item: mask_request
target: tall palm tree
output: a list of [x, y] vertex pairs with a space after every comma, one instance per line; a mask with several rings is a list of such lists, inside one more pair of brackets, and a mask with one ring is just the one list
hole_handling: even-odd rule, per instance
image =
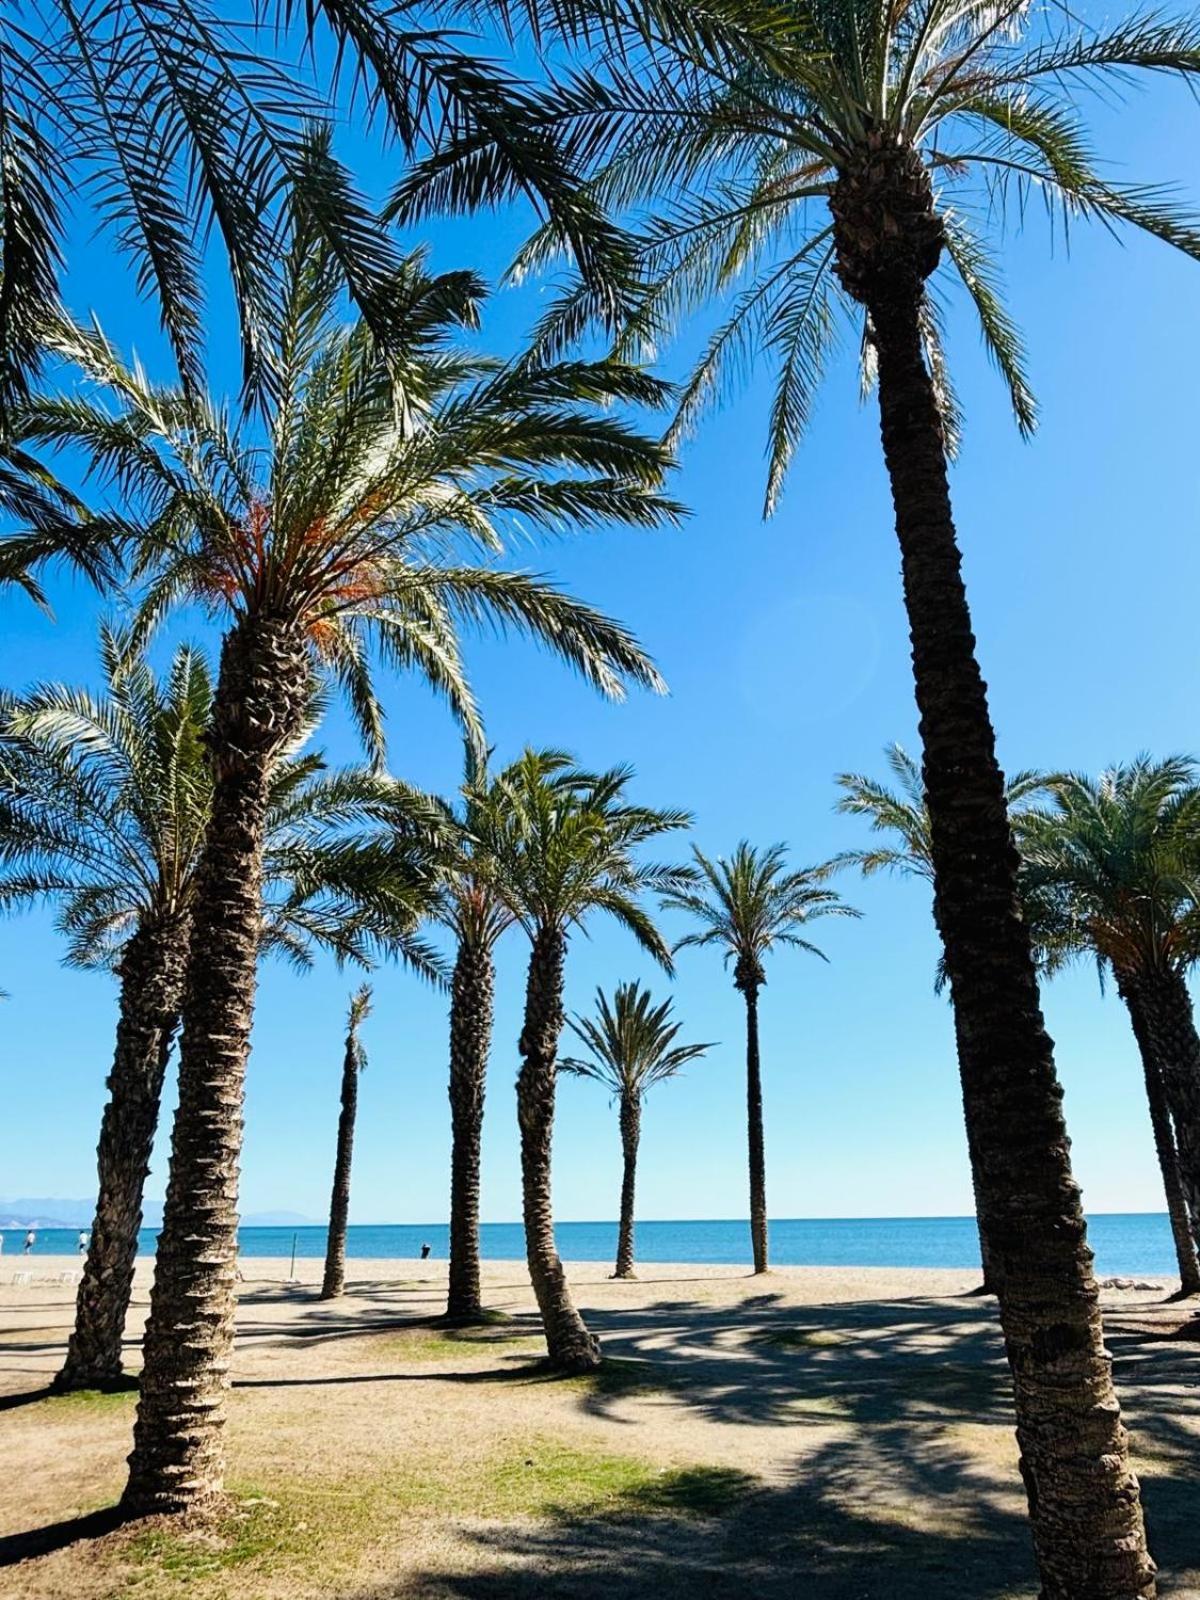
[[600, 986], [596, 992], [596, 1016], [568, 1018], [568, 1024], [590, 1052], [586, 1057], [563, 1057], [559, 1069], [599, 1082], [617, 1099], [623, 1161], [618, 1244], [614, 1276], [620, 1279], [634, 1278], [634, 1219], [637, 1160], [644, 1098], [651, 1087], [678, 1076], [688, 1062], [703, 1056], [712, 1045], [708, 1043], [681, 1045], [674, 1043], [683, 1024], [673, 1019], [671, 999], [655, 1005], [650, 992], [636, 982], [617, 984], [611, 1003]]
[[320, 1296], [322, 1300], [336, 1298], [344, 1291], [346, 1240], [349, 1208], [351, 1171], [357, 1104], [359, 1075], [367, 1066], [367, 1054], [359, 1034], [362, 1024], [370, 1014], [372, 1003], [372, 989], [365, 983], [352, 996], [348, 1010], [337, 1138], [337, 1144], [323, 1280]]
[[[894, 789], [864, 774], [839, 774], [836, 780], [844, 792], [836, 807], [839, 812], [867, 818], [872, 831], [891, 837], [897, 842], [843, 853], [841, 860], [859, 867], [865, 877], [884, 870], [923, 880], [933, 891], [934, 879], [930, 822], [920, 765], [896, 742], [885, 748], [885, 759], [898, 786]], [[1015, 825], [1033, 797], [1040, 793], [1044, 784], [1038, 774], [1021, 771], [1005, 784], [1005, 803]], [[982, 1223], [978, 1225], [983, 1278], [982, 1292], [995, 1294], [998, 1286], [998, 1268], [991, 1253]], [[976, 1157], [969, 1108], [963, 1103], [973, 1190], [975, 1186]], [[937, 988], [942, 989], [945, 974], [939, 969]], [[978, 1220], [979, 1206], [976, 1192], [976, 1215]]]
[[664, 905], [685, 913], [701, 927], [677, 941], [673, 949], [714, 946], [722, 950], [726, 964], [733, 963], [734, 987], [743, 995], [746, 1011], [747, 1110], [750, 1223], [755, 1274], [768, 1271], [768, 1237], [762, 1085], [758, 1017], [758, 994], [766, 979], [764, 959], [777, 946], [798, 948], [826, 960], [825, 954], [799, 931], [823, 916], [860, 916], [826, 882], [840, 864], [837, 859], [812, 868], [788, 869], [785, 844], [760, 849], [740, 840], [731, 858], [710, 859], [697, 847], [692, 847], [700, 881], [665, 895]]
[[564, 1022], [564, 972], [569, 936], [599, 913], [610, 916], [631, 933], [645, 951], [670, 971], [671, 955], [641, 901], [642, 894], [679, 885], [681, 869], [638, 861], [634, 854], [642, 844], [689, 824], [688, 814], [633, 805], [625, 796], [633, 773], [625, 766], [594, 775], [580, 771], [563, 752], [529, 750], [497, 779], [497, 800], [480, 814], [481, 859], [499, 894], [531, 941], [523, 1025], [518, 1047], [522, 1062], [517, 1083], [527, 1259], [552, 1366], [564, 1372], [585, 1372], [600, 1364], [600, 1348], [573, 1303], [555, 1241], [551, 1195], [551, 1152], [560, 1038]]
[[[211, 800], [211, 772], [203, 744], [214, 692], [206, 661], [196, 650], [182, 645], [162, 683], [125, 637], [106, 627], [101, 632], [104, 697], [52, 684], [4, 704], [0, 718], [0, 908], [10, 912], [41, 898], [56, 904], [71, 966], [114, 971], [120, 984], [116, 1044], [98, 1147], [98, 1197], [66, 1361], [55, 1381], [60, 1390], [113, 1387], [122, 1381], [122, 1335], [129, 1304], [143, 1202], [167, 1063], [178, 1027], [197, 872]], [[364, 965], [394, 943], [423, 971], [436, 959], [410, 934], [422, 906], [419, 877], [392, 851], [384, 873], [364, 826], [371, 811], [400, 810], [387, 781], [366, 773], [323, 773], [320, 756], [306, 753], [279, 761], [270, 778], [264, 877], [265, 944], [304, 966], [314, 945]]]
[[[1200, 257], [1200, 230], [1155, 187], [1113, 180], [1094, 154], [1085, 115], [1091, 85], [1114, 96], [1148, 72], [1194, 80], [1200, 72], [1200, 26], [1143, 11], [1103, 28], [1013, 2], [990, 8], [962, 0], [803, 0], [785, 7], [759, 0], [528, 0], [539, 36], [574, 46], [574, 76], [542, 93], [541, 118], [572, 160], [591, 169], [596, 203], [636, 220], [636, 314], [623, 320], [593, 283], [566, 289], [544, 316], [537, 347], [549, 359], [598, 319], [632, 347], [656, 347], [696, 306], [721, 307], [720, 321], [683, 391], [674, 434], [683, 433], [738, 374], [772, 369], [766, 510], [775, 509], [829, 353], [847, 319], [861, 340], [865, 381], [876, 390], [900, 553], [932, 830], [936, 914], [959, 1031], [960, 1067], [976, 1140], [976, 1185], [984, 1228], [1003, 1277], [1001, 1305], [1037, 1559], [1048, 1600], [1146, 1597], [1155, 1581], [1102, 1331], [1097, 1292], [1028, 931], [1020, 918], [1015, 854], [960, 562], [946, 467], [958, 422], [942, 344], [939, 286], [943, 278], [965, 289], [1024, 432], [1036, 422], [1021, 342], [1002, 299], [989, 235], [1036, 196], [1056, 229], [1083, 219], [1142, 231]], [[486, 154], [473, 139], [453, 139], [405, 181], [397, 210], [408, 216], [465, 201]], [[537, 235], [518, 265], [534, 270], [564, 242], [552, 223]], [[1066, 1382], [1057, 1352], [1081, 1351]]]
[[595, 403], [654, 400], [662, 387], [632, 369], [611, 363], [502, 368], [452, 349], [450, 331], [475, 315], [480, 290], [469, 274], [432, 277], [412, 258], [393, 281], [394, 307], [408, 319], [403, 366], [388, 360], [364, 325], [342, 323], [334, 266], [299, 210], [288, 251], [278, 388], [259, 434], [201, 395], [159, 388], [122, 364], [101, 336], [63, 336], [59, 345], [105, 386], [105, 397], [48, 399], [28, 408], [26, 437], [77, 445], [116, 489], [149, 578], [144, 618], [183, 598], [205, 602], [227, 621], [210, 731], [213, 801], [198, 873], [180, 1052], [180, 1095], [125, 1506], [130, 1512], [178, 1511], [212, 1502], [222, 1486], [224, 1401], [235, 1304], [236, 1200], [243, 1086], [255, 990], [268, 775], [301, 724], [315, 674], [327, 669], [343, 687], [364, 733], [379, 750], [382, 724], [369, 669], [372, 645], [388, 665], [417, 672], [442, 695], [478, 741], [477, 715], [458, 651], [460, 624], [512, 626], [542, 641], [602, 690], [617, 696], [627, 681], [660, 687], [654, 667], [623, 628], [538, 577], [495, 565], [510, 518], [534, 529], [667, 522], [677, 514], [660, 490], [664, 450]]
[[480, 1169], [485, 1090], [494, 1019], [496, 943], [515, 920], [488, 871], [484, 833], [503, 789], [501, 783], [488, 777], [485, 764], [468, 750], [467, 773], [458, 810], [450, 813], [451, 840], [444, 864], [441, 890], [433, 916], [453, 934], [456, 952], [450, 987], [449, 1076], [452, 1136], [447, 1321], [459, 1326], [483, 1321], [480, 1261]]
[[1200, 1240], [1200, 1045], [1185, 976], [1200, 958], [1200, 787], [1195, 762], [1178, 756], [1159, 761], [1143, 756], [1127, 765], [1111, 768], [1095, 779], [1077, 773], [1047, 779], [1052, 804], [1022, 820], [1023, 879], [1039, 944], [1051, 969], [1083, 954], [1095, 958], [1102, 975], [1110, 971], [1128, 1011], [1142, 1060], [1146, 1090], [1185, 1294], [1200, 1292], [1197, 1251]]

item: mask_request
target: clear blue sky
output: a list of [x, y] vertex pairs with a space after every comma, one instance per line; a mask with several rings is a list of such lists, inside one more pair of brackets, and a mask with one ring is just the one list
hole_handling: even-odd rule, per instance
[[[592, 764], [631, 760], [644, 799], [694, 809], [697, 841], [717, 853], [741, 837], [790, 843], [798, 860], [817, 860], [862, 841], [858, 825], [833, 813], [835, 771], [881, 769], [881, 747], [895, 737], [915, 749], [915, 719], [896, 553], [873, 409], [860, 410], [850, 358], [833, 372], [780, 513], [762, 525], [762, 387], [714, 417], [686, 452], [678, 488], [695, 515], [679, 534], [602, 534], [537, 552], [535, 562], [632, 625], [663, 666], [672, 694], [609, 707], [527, 647], [478, 643], [469, 656], [500, 761], [527, 742], [566, 745]], [[1027, 335], [1044, 422], [1033, 445], [1020, 443], [970, 322], [952, 321], [952, 354], [969, 426], [952, 484], [979, 644], [1005, 766], [1096, 767], [1137, 753], [1198, 749], [1195, 599], [1200, 591], [1196, 467], [1200, 268], [1149, 242], [1081, 229], [1053, 255], [1038, 217], [1008, 250], [1011, 302]], [[830, 965], [787, 952], [772, 961], [762, 1005], [770, 1211], [778, 1217], [964, 1213], [971, 1202], [948, 1006], [931, 992], [936, 948], [926, 893], [918, 883], [844, 881], [865, 918], [822, 930]], [[114, 1017], [113, 980], [63, 971], [49, 913], [0, 925], [4, 1071], [0, 1195], [88, 1195]], [[325, 966], [305, 979], [269, 963], [263, 974], [248, 1082], [243, 1211], [287, 1207], [319, 1217], [328, 1203], [345, 998], [358, 979]], [[440, 1221], [447, 1205], [446, 1000], [391, 969], [378, 975], [356, 1149], [352, 1221]], [[742, 1005], [715, 955], [683, 955], [674, 991], [689, 1037], [722, 1041], [710, 1058], [652, 1096], [645, 1125], [638, 1207], [647, 1219], [745, 1214]], [[1093, 1210], [1162, 1209], [1136, 1054], [1123, 1011], [1085, 967], [1045, 990], [1084, 1198]], [[83, 587], [61, 584], [53, 624], [16, 597], [0, 599], [0, 682], [19, 688], [38, 676], [92, 682], [98, 599]], [[557, 1212], [563, 1220], [613, 1217], [619, 1176], [615, 1115], [596, 1085], [563, 1082], [555, 1150]], [[525, 952], [515, 935], [502, 948], [484, 1158], [484, 1218], [509, 1221], [520, 1214], [513, 1087]], [[1186, 96], [1155, 86], [1122, 115], [1099, 108], [1107, 129], [1122, 132], [1121, 175], [1184, 182], [1198, 119]], [[459, 745], [449, 719], [421, 690], [385, 682], [394, 769], [414, 782], [448, 791], [458, 779]], [[106, 243], [81, 232], [71, 286], [76, 310], [95, 308], [118, 340], [158, 360], [154, 311], [137, 304]], [[625, 936], [599, 925], [571, 945], [568, 1004], [587, 1007], [596, 983], [640, 976], [667, 988]], [[517, 214], [430, 226], [436, 264], [503, 269], [528, 220]], [[536, 310], [536, 291], [498, 293], [487, 325], [496, 348], [510, 349]], [[233, 380], [228, 314], [213, 313], [213, 369]], [[343, 715], [334, 714], [320, 741], [337, 762], [355, 754]], [[148, 1191], [163, 1193], [168, 1140], [163, 1130]], [[389, 170], [362, 148], [363, 182], [381, 187]]]

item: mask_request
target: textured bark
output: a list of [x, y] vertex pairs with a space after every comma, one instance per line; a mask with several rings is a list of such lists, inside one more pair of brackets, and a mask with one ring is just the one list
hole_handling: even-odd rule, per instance
[[622, 1146], [623, 1166], [618, 1245], [614, 1276], [620, 1279], [634, 1278], [634, 1222], [637, 1155], [640, 1137], [641, 1107], [639, 1096], [626, 1091], [622, 1096], [619, 1111], [619, 1122]]
[[922, 736], [935, 882], [935, 910], [957, 1015], [960, 1066], [982, 1228], [1000, 1272], [1000, 1315], [1013, 1381], [1018, 1440], [1044, 1600], [1146, 1600], [1155, 1594], [1154, 1567], [1147, 1550], [1140, 1499], [1103, 1341], [1097, 1292], [1078, 1189], [1073, 1178], [1052, 1047], [1044, 1028], [1030, 941], [1017, 904], [1017, 869], [983, 680], [978, 666], [951, 510], [940, 410], [924, 357], [920, 328], [925, 278], [937, 263], [942, 241], [928, 175], [916, 153], [879, 140], [841, 175], [831, 201], [841, 282], [867, 308], [877, 353], [882, 439], [895, 510]]
[[120, 992], [115, 1052], [97, 1151], [98, 1198], [66, 1360], [53, 1385], [59, 1391], [119, 1386], [122, 1379], [122, 1339], [130, 1300], [142, 1215], [144, 1191], [159, 1115], [165, 1071], [179, 1019], [187, 951], [188, 926], [186, 915], [145, 916], [124, 948], [118, 969]]
[[360, 1066], [353, 1031], [347, 1036], [342, 1078], [335, 1166], [331, 1197], [326, 1256], [320, 1300], [335, 1298], [343, 1292], [345, 1279], [346, 1238], [349, 1212], [351, 1173]]
[[755, 1275], [768, 1271], [768, 1233], [765, 1172], [765, 1146], [758, 1020], [758, 992], [761, 982], [753, 975], [739, 976], [736, 981], [744, 996], [747, 1018], [747, 1113], [750, 1225]]
[[1197, 1033], [1191, 1000], [1184, 977], [1174, 970], [1142, 976], [1119, 978], [1120, 990], [1129, 1007], [1142, 1054], [1150, 1053], [1159, 1069], [1174, 1128], [1178, 1174], [1194, 1237], [1200, 1246], [1200, 1037]]
[[178, 1110], [174, 1122], [169, 1180], [145, 1342], [145, 1357], [124, 1508], [130, 1514], [203, 1509], [221, 1495], [224, 1469], [223, 1425], [233, 1333], [237, 1247], [237, 1200], [245, 1065], [249, 1049], [261, 921], [261, 879], [269, 771], [274, 758], [303, 725], [309, 675], [306, 642], [291, 625], [259, 615], [240, 622], [225, 639], [209, 737], [214, 777], [212, 814], [197, 875], [180, 1053]]
[[[999, 1269], [992, 1252], [981, 1218], [978, 1188], [975, 1176], [977, 1162], [971, 1120], [964, 1102], [964, 1118], [981, 1260], [983, 1281], [977, 1293], [995, 1295], [999, 1293]], [[957, 1045], [957, 1019], [956, 1015], [956, 1041]]]
[[520, 1125], [524, 1221], [529, 1271], [542, 1318], [551, 1366], [566, 1372], [586, 1372], [600, 1365], [600, 1343], [588, 1330], [572, 1300], [554, 1237], [551, 1190], [551, 1151], [557, 1075], [557, 1049], [563, 1025], [563, 972], [566, 938], [557, 928], [542, 928], [534, 938], [529, 962], [524, 1023], [518, 1046], [522, 1061], [517, 1084], [518, 1120]]
[[449, 1276], [447, 1320], [466, 1323], [482, 1320], [479, 1225], [481, 1146], [486, 1078], [494, 1013], [494, 961], [490, 947], [468, 940], [460, 940], [451, 986], [449, 1092], [452, 1127]]

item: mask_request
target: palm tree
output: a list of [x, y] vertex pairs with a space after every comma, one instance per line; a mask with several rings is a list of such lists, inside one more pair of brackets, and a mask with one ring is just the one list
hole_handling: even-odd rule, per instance
[[[203, 743], [214, 692], [207, 664], [197, 650], [181, 645], [162, 683], [126, 638], [106, 627], [101, 630], [101, 657], [107, 686], [103, 699], [54, 684], [4, 704], [0, 730], [0, 907], [9, 912], [40, 898], [56, 903], [72, 966], [113, 971], [120, 983], [116, 1045], [98, 1148], [98, 1198], [67, 1357], [54, 1385], [60, 1390], [115, 1387], [122, 1383], [122, 1336], [130, 1298], [143, 1202], [167, 1063], [178, 1027], [196, 880], [213, 785]], [[363, 826], [373, 811], [400, 812], [389, 782], [367, 773], [323, 773], [321, 757], [309, 754], [280, 760], [270, 777], [264, 881], [265, 945], [306, 966], [315, 945], [363, 965], [394, 945], [420, 970], [429, 971], [437, 959], [410, 935], [423, 903], [414, 865], [392, 850], [384, 871]]]
[[818, 918], [830, 915], [856, 917], [861, 913], [842, 902], [836, 890], [824, 886], [840, 863], [836, 859], [811, 868], [788, 870], [784, 844], [759, 849], [742, 840], [730, 859], [710, 859], [693, 846], [699, 881], [666, 894], [663, 905], [684, 912], [702, 927], [678, 940], [673, 948], [716, 946], [722, 950], [726, 964], [733, 963], [735, 988], [742, 994], [746, 1009], [747, 1108], [751, 1242], [756, 1275], [768, 1271], [768, 1234], [762, 1089], [758, 1017], [758, 993], [766, 981], [764, 958], [777, 946], [795, 947], [826, 960], [826, 956], [799, 931]]
[[1200, 1243], [1200, 1045], [1185, 976], [1200, 957], [1200, 787], [1194, 761], [1176, 756], [1156, 762], [1143, 755], [1130, 764], [1106, 770], [1097, 780], [1077, 773], [1047, 779], [1053, 805], [1022, 820], [1023, 881], [1039, 945], [1051, 970], [1083, 954], [1095, 958], [1102, 976], [1110, 971], [1128, 1011], [1142, 1060], [1148, 1102], [1180, 1270], [1182, 1294], [1200, 1293], [1197, 1247]]
[[[619, 336], [618, 349], [655, 348], [696, 307], [720, 308], [718, 326], [684, 388], [673, 434], [680, 437], [739, 374], [772, 369], [766, 510], [775, 509], [829, 353], [847, 319], [862, 343], [864, 378], [877, 394], [912, 647], [935, 875], [935, 913], [957, 1018], [964, 1097], [975, 1132], [976, 1186], [984, 1230], [1003, 1277], [1001, 1308], [1036, 1549], [1045, 1595], [1106, 1600], [1151, 1594], [1154, 1585], [1139, 1499], [1102, 1336], [1097, 1293], [1030, 939], [1020, 915], [1015, 854], [961, 567], [946, 466], [958, 424], [941, 335], [939, 273], [967, 291], [1023, 432], [1036, 422], [1020, 338], [1003, 302], [989, 235], [1036, 196], [1057, 229], [1082, 219], [1140, 230], [1200, 257], [1200, 230], [1155, 187], [1114, 181], [1094, 155], [1085, 116], [1088, 85], [1116, 94], [1149, 71], [1192, 80], [1200, 73], [1200, 26], [1143, 11], [1104, 29], [1014, 3], [989, 8], [961, 0], [830, 0], [779, 7], [768, 0], [529, 0], [539, 36], [575, 48], [576, 72], [542, 92], [541, 120], [571, 161], [590, 170], [596, 204], [641, 222], [627, 287], [640, 302], [624, 320], [592, 282], [564, 291], [542, 319], [537, 349], [549, 360], [598, 320]], [[465, 203], [487, 154], [471, 138], [451, 139], [404, 183], [400, 214]], [[519, 269], [541, 267], [564, 242], [552, 223], [525, 250]], [[1057, 1353], [1081, 1351], [1066, 1382]]]
[[679, 886], [681, 869], [636, 861], [635, 852], [642, 844], [689, 824], [687, 813], [648, 809], [625, 799], [632, 772], [622, 766], [597, 775], [581, 772], [563, 752], [529, 750], [497, 779], [495, 802], [480, 812], [480, 859], [503, 902], [531, 940], [523, 1025], [518, 1047], [522, 1062], [516, 1086], [521, 1147], [524, 1222], [529, 1270], [541, 1314], [551, 1367], [567, 1372], [585, 1372], [600, 1364], [600, 1347], [574, 1306], [555, 1242], [551, 1196], [551, 1152], [560, 1036], [564, 1023], [564, 968], [570, 934], [599, 913], [613, 917], [664, 969], [671, 970], [671, 955], [639, 898], [646, 892]]
[[[845, 792], [835, 808], [841, 813], [866, 817], [873, 832], [893, 837], [897, 843], [844, 852], [840, 860], [858, 866], [865, 877], [884, 870], [925, 881], [933, 891], [934, 879], [930, 823], [920, 766], [897, 742], [885, 748], [884, 757], [898, 786], [895, 790], [866, 775], [843, 773], [835, 780]], [[1037, 773], [1021, 772], [1005, 784], [1005, 803], [1015, 825], [1031, 799], [1042, 791], [1043, 781]], [[979, 1233], [983, 1278], [982, 1293], [997, 1293], [998, 1267], [993, 1258], [981, 1223]], [[973, 1189], [975, 1185], [976, 1155], [968, 1107], [963, 1103]], [[944, 984], [944, 972], [939, 969], [936, 986], [940, 992]], [[976, 1194], [976, 1217], [980, 1213]]]
[[452, 1129], [447, 1322], [462, 1326], [484, 1321], [481, 1287], [479, 1222], [481, 1149], [486, 1081], [494, 1018], [496, 943], [515, 920], [488, 873], [483, 837], [503, 786], [488, 776], [485, 765], [468, 750], [466, 776], [459, 813], [450, 813], [452, 840], [444, 868], [441, 892], [433, 917], [451, 932], [457, 948], [451, 981], [449, 1093]]
[[235, 1304], [236, 1200], [243, 1092], [259, 945], [268, 776], [302, 724], [315, 673], [327, 670], [343, 686], [362, 731], [379, 753], [382, 722], [369, 671], [372, 645], [389, 665], [417, 672], [443, 696], [477, 742], [478, 720], [459, 652], [459, 624], [513, 627], [541, 640], [603, 691], [619, 696], [627, 681], [660, 688], [654, 668], [626, 630], [536, 576], [494, 565], [509, 518], [535, 529], [668, 522], [678, 511], [659, 489], [667, 457], [662, 449], [596, 403], [654, 401], [663, 389], [637, 371], [612, 363], [503, 367], [453, 350], [450, 331], [475, 316], [480, 286], [466, 273], [431, 278], [414, 257], [393, 278], [393, 309], [408, 320], [403, 363], [388, 360], [365, 325], [342, 323], [334, 264], [298, 209], [287, 253], [279, 380], [260, 433], [201, 395], [159, 388], [121, 363], [101, 335], [61, 335], [58, 346], [106, 388], [104, 398], [46, 398], [27, 409], [26, 438], [77, 446], [117, 492], [149, 583], [143, 625], [177, 599], [199, 600], [227, 619], [209, 735], [214, 796], [194, 896], [192, 947], [181, 1034], [178, 1108], [125, 1506], [129, 1512], [180, 1511], [212, 1502], [222, 1486], [224, 1401]]
[[674, 1042], [683, 1024], [671, 1018], [672, 1000], [655, 1005], [649, 992], [635, 982], [618, 984], [611, 1003], [601, 987], [596, 988], [596, 1018], [577, 1016], [567, 1022], [589, 1051], [588, 1058], [563, 1057], [559, 1069], [594, 1080], [609, 1088], [618, 1103], [623, 1162], [618, 1245], [614, 1276], [620, 1279], [634, 1278], [634, 1222], [636, 1171], [644, 1099], [650, 1087], [678, 1076], [687, 1062], [703, 1056], [712, 1044], [678, 1045]]
[[358, 1093], [358, 1077], [367, 1065], [367, 1055], [358, 1030], [371, 1012], [372, 994], [370, 986], [364, 983], [353, 995], [348, 1009], [335, 1166], [330, 1207], [330, 1218], [321, 1299], [335, 1298], [343, 1292], [345, 1279], [346, 1236], [349, 1210], [351, 1169]]

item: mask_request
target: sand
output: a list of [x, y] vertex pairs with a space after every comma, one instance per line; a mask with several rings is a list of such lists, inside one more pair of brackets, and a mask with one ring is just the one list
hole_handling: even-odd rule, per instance
[[[73, 1306], [75, 1261], [36, 1257], [0, 1262], [0, 1595], [40, 1600], [266, 1600], [323, 1595], [349, 1600], [517, 1600], [601, 1595], [637, 1599], [1004, 1600], [1036, 1594], [993, 1302], [972, 1296], [972, 1272], [788, 1268], [754, 1279], [742, 1267], [644, 1266], [636, 1283], [612, 1283], [599, 1263], [570, 1265], [577, 1300], [614, 1361], [596, 1381], [551, 1379], [536, 1365], [542, 1348], [524, 1263], [485, 1263], [486, 1302], [505, 1318], [479, 1335], [452, 1338], [429, 1324], [444, 1302], [445, 1264], [351, 1260], [347, 1295], [332, 1304], [316, 1300], [321, 1262], [297, 1262], [298, 1285], [287, 1285], [287, 1261], [245, 1260], [229, 1412], [230, 1510], [216, 1530], [107, 1529], [98, 1513], [120, 1494], [134, 1396], [46, 1399], [43, 1389], [61, 1361]], [[1146, 1496], [1164, 1595], [1200, 1599], [1200, 1343], [1174, 1335], [1190, 1313], [1165, 1302], [1166, 1283], [1104, 1293], [1109, 1341]], [[149, 1263], [140, 1263], [129, 1329], [130, 1366], [148, 1293]]]

